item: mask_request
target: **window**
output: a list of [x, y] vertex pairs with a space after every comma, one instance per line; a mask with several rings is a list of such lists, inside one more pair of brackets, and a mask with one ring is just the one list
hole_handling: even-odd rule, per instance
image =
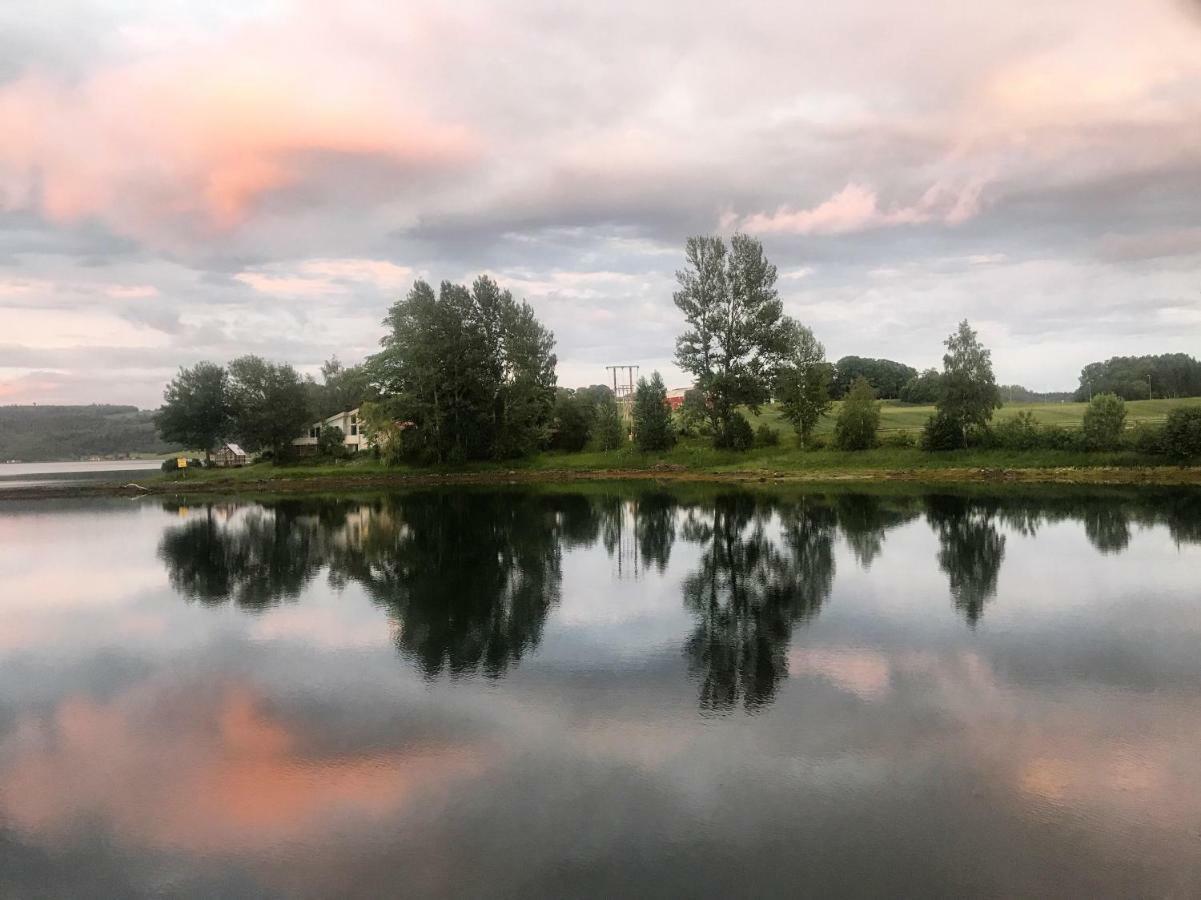
[[352, 423], [350, 432], [351, 436], [358, 436], [358, 427], [357, 423]]

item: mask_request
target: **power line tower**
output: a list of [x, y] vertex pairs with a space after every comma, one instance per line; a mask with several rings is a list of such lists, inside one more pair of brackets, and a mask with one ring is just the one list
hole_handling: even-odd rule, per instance
[[635, 390], [635, 383], [639, 365], [611, 365], [604, 367], [612, 372], [612, 388], [615, 396], [624, 414], [628, 417], [632, 414], [632, 408]]

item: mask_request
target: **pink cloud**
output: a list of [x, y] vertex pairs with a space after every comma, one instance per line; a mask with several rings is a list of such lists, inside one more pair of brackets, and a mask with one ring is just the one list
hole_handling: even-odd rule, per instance
[[799, 210], [783, 205], [772, 212], [753, 213], [740, 219], [736, 216], [727, 217], [726, 223], [750, 233], [781, 233], [807, 235], [832, 235], [858, 232], [879, 228], [935, 222], [957, 225], [971, 218], [979, 211], [982, 183], [975, 182], [957, 190], [940, 183], [934, 185], [913, 205], [883, 208], [875, 190], [857, 182], [850, 182], [841, 191], [814, 207]]

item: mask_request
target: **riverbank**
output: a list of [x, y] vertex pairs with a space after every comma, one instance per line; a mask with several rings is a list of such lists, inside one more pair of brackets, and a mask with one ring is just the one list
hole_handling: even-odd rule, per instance
[[[1122, 454], [1096, 454], [1096, 465], [1080, 465], [1079, 454], [1022, 454], [966, 451], [958, 454], [920, 454], [916, 451], [880, 450], [857, 454], [791, 452], [785, 457], [790, 466], [771, 466], [783, 456], [766, 450], [743, 454], [719, 454], [709, 449], [707, 464], [689, 464], [673, 459], [674, 453], [659, 458], [622, 452], [603, 454], [546, 454], [506, 466], [494, 464], [440, 470], [390, 467], [368, 460], [329, 465], [253, 466], [242, 469], [191, 471], [181, 477], [157, 473], [134, 481], [43, 484], [0, 491], [0, 502], [37, 499], [127, 496], [308, 494], [382, 490], [441, 485], [530, 484], [602, 481], [640, 481], [736, 483], [865, 484], [897, 482], [913, 484], [1140, 485], [1201, 485], [1201, 466], [1172, 466], [1128, 458]], [[597, 466], [597, 456], [627, 465]]]

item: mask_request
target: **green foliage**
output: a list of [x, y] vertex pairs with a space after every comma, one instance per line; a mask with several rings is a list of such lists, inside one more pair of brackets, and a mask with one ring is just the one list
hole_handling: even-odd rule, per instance
[[811, 439], [814, 428], [831, 407], [830, 388], [832, 368], [825, 360], [825, 349], [809, 329], [798, 323], [790, 323], [792, 333], [789, 341], [791, 349], [787, 360], [778, 372], [775, 383], [775, 394], [781, 410], [782, 417], [792, 425], [797, 434], [800, 446], [805, 447]]
[[1128, 439], [1129, 445], [1140, 453], [1151, 455], [1165, 454], [1165, 429], [1163, 425], [1145, 422], [1136, 424], [1129, 434]]
[[313, 419], [308, 405], [309, 397], [302, 380], [291, 365], [270, 363], [256, 356], [251, 355], [236, 359], [229, 364], [229, 398], [233, 433], [248, 451], [269, 450], [277, 460], [290, 453], [292, 440], [303, 433]]
[[892, 360], [845, 356], [836, 363], [831, 385], [831, 395], [837, 399], [845, 397], [856, 379], [863, 376], [875, 390], [877, 397], [887, 399], [898, 399], [905, 385], [919, 373], [912, 367]]
[[555, 362], [553, 335], [538, 322], [529, 304], [519, 302], [484, 275], [469, 288], [443, 281], [437, 296], [427, 282], [418, 281], [406, 297], [393, 305], [385, 321], [389, 331], [383, 340], [384, 350], [367, 362], [372, 382], [381, 387], [390, 420], [410, 422], [403, 443], [411, 458], [433, 462], [507, 458], [531, 453], [548, 442], [554, 408]]
[[1112, 393], [1105, 393], [1094, 396], [1084, 414], [1082, 429], [1086, 445], [1091, 449], [1114, 449], [1120, 444], [1127, 416], [1124, 400]]
[[191, 368], [182, 368], [164, 390], [164, 404], [155, 416], [155, 424], [164, 441], [184, 447], [203, 449], [207, 458], [214, 447], [225, 437], [231, 426], [231, 410], [226, 369], [213, 363], [201, 362]]
[[947, 352], [944, 356], [944, 369], [942, 377], [942, 392], [937, 404], [939, 412], [957, 421], [965, 435], [973, 426], [982, 429], [986, 427], [994, 412], [1002, 404], [992, 368], [990, 351], [981, 345], [976, 334], [965, 319], [946, 341]]
[[890, 448], [897, 449], [912, 448], [917, 446], [917, 440], [911, 432], [907, 431], [897, 431], [885, 434], [878, 439], [877, 446], [884, 448]]
[[321, 365], [323, 384], [310, 383], [310, 404], [313, 412], [317, 418], [324, 418], [361, 407], [363, 403], [378, 399], [375, 389], [371, 383], [369, 370], [363, 365], [346, 367], [334, 356]]
[[1076, 392], [1076, 400], [1084, 401], [1099, 393], [1112, 393], [1126, 400], [1147, 399], [1153, 396], [1178, 398], [1201, 395], [1201, 361], [1182, 353], [1134, 357], [1114, 357], [1106, 361], [1092, 363], [1084, 367], [1080, 376], [1080, 386]]
[[607, 451], [621, 449], [627, 442], [627, 429], [615, 398], [610, 394], [598, 403], [595, 413], [594, 437], [598, 449]]
[[1176, 407], [1169, 412], [1163, 431], [1162, 444], [1163, 452], [1174, 459], [1183, 460], [1201, 457], [1201, 407]]
[[958, 418], [946, 412], [939, 410], [927, 420], [922, 433], [920, 445], [923, 450], [933, 452], [940, 452], [963, 449], [966, 445], [966, 436], [962, 421]]
[[677, 442], [671, 419], [671, 412], [666, 400], [666, 388], [659, 373], [655, 371], [650, 379], [640, 378], [635, 393], [633, 409], [634, 442], [641, 451], [661, 451], [670, 449]]
[[936, 404], [942, 396], [942, 375], [937, 369], [929, 368], [911, 378], [902, 388], [899, 394], [899, 398], [902, 402], [914, 404], [929, 405]]
[[0, 461], [19, 460], [28, 462], [79, 459], [94, 456], [124, 455], [134, 453], [156, 454], [181, 449], [179, 444], [165, 442], [157, 432], [154, 413], [131, 406], [108, 405], [62, 406], [33, 405], [23, 406], [0, 406]]
[[558, 389], [556, 396], [551, 446], [557, 449], [575, 452], [583, 450], [590, 438], [593, 425], [593, 405], [588, 398], [578, 396], [576, 392], [566, 389]]
[[320, 430], [317, 440], [317, 451], [320, 456], [329, 459], [338, 459], [347, 456], [347, 449], [345, 445], [345, 435], [341, 428], [333, 425], [326, 425]]
[[999, 423], [992, 428], [989, 434], [989, 444], [1003, 449], [1022, 450], [1034, 449], [1040, 445], [1040, 428], [1033, 414], [1028, 411], [1023, 411], [1016, 416]]
[[775, 429], [765, 423], [756, 428], [754, 434], [754, 444], [758, 447], [768, 447], [777, 446], [780, 442], [780, 434], [779, 430]]
[[714, 433], [715, 443], [725, 439], [741, 405], [756, 411], [769, 397], [771, 384], [780, 363], [787, 352], [791, 332], [775, 287], [777, 268], [768, 261], [758, 240], [738, 233], [731, 239], [729, 251], [720, 237], [695, 236], [686, 241], [686, 268], [677, 272], [678, 288], [672, 299], [684, 315], [688, 328], [677, 340], [676, 357], [679, 367], [693, 375], [705, 398], [704, 413]]
[[875, 446], [880, 418], [880, 405], [875, 398], [875, 391], [866, 379], [860, 375], [853, 383], [840, 409], [836, 422], [834, 438], [835, 446], [843, 450], [865, 450]]
[[715, 449], [742, 451], [750, 450], [754, 443], [754, 431], [748, 420], [740, 413], [736, 412], [725, 424], [722, 430], [715, 434], [713, 442]]
[[705, 397], [702, 391], [696, 388], [686, 390], [683, 401], [677, 413], [680, 426], [680, 434], [689, 436], [712, 433], [708, 420]]

